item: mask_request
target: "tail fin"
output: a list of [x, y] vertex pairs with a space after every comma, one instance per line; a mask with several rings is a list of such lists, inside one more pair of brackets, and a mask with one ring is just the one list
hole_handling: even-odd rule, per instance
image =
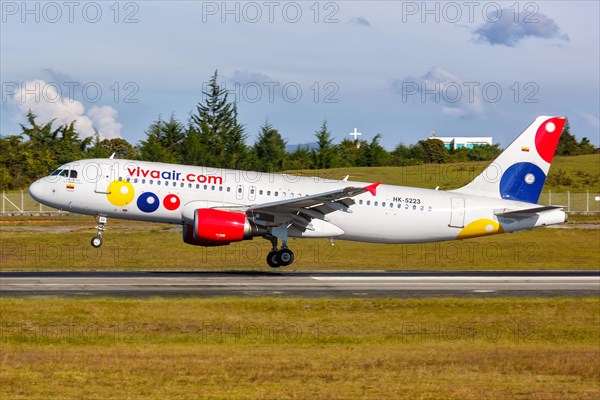
[[566, 118], [545, 116], [540, 116], [516, 139], [478, 176], [470, 183], [455, 192], [534, 203], [537, 203], [554, 155]]

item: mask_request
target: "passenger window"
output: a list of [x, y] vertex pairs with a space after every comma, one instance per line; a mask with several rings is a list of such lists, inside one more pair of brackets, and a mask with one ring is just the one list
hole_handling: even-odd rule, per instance
[[428, 211], [431, 211], [432, 209], [432, 207], [430, 206], [428, 206]]
[[378, 201], [375, 201], [374, 204], [374, 206], [378, 206]]
[[386, 203], [384, 202], [382, 202], [382, 207], [385, 207]]
[[271, 194], [271, 192], [269, 191], [267, 191], [267, 196], [270, 196]]
[[211, 186], [211, 190], [215, 191], [213, 190], [215, 190], [215, 186], [213, 186], [215, 185]]
[[142, 179], [141, 183], [144, 184], [145, 184], [146, 180], [145, 182], [145, 179]]
[[151, 178], [149, 181], [149, 184], [153, 184], [153, 180]]
[[230, 186], [229, 188], [228, 186], [226, 190], [228, 191], [226, 192], [228, 192], [232, 191], [231, 190]]
[[161, 181], [159, 179], [157, 182], [157, 185], [161, 185]]
[[371, 202], [369, 199], [367, 202], [367, 205], [370, 205], [371, 203]]
[[208, 186], [206, 185], [204, 185], [203, 188], [205, 190], [207, 190]]
[[274, 192], [274, 194], [277, 198], [278, 195], [278, 192], [276, 192], [278, 191]]
[[198, 184], [196, 184], [196, 189], [199, 189], [200, 187], [200, 185]]
[[415, 205], [413, 205], [413, 210], [416, 210], [417, 208], [417, 206]]
[[223, 187], [221, 186], [219, 186], [219, 191], [223, 191]]
[[359, 204], [362, 205], [363, 204], [363, 200], [361, 200], [363, 199], [359, 200]]
[[259, 190], [259, 195], [263, 195], [263, 190]]
[[126, 180], [126, 182], [130, 182], [130, 177], [127, 177]]

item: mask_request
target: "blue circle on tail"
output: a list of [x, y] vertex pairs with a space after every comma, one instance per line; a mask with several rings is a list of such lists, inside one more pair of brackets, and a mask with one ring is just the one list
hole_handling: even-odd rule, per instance
[[520, 162], [509, 167], [502, 176], [500, 182], [500, 193], [502, 198], [512, 200], [522, 201], [532, 203], [537, 203], [546, 177], [545, 173], [535, 164], [528, 162]]
[[159, 207], [160, 203], [158, 196], [151, 192], [145, 192], [140, 195], [137, 200], [137, 206], [140, 210], [144, 212], [149, 213], [156, 211]]

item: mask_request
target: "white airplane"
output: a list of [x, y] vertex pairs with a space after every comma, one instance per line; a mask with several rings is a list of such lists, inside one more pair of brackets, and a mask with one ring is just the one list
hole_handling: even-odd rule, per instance
[[97, 235], [90, 240], [93, 247], [100, 247], [108, 218], [116, 218], [178, 224], [182, 225], [183, 241], [188, 244], [203, 246], [221, 246], [259, 236], [267, 239], [273, 244], [266, 261], [270, 267], [289, 266], [295, 258], [288, 246], [288, 237], [321, 238], [380, 243], [415, 243], [462, 239], [523, 230], [566, 222], [566, 215], [561, 206], [542, 206], [537, 203], [565, 122], [565, 118], [540, 116], [474, 180], [462, 188], [447, 191], [388, 185], [276, 174], [118, 159], [92, 159], [70, 162], [30, 186], [29, 192], [35, 200], [48, 206], [72, 212], [97, 216]]

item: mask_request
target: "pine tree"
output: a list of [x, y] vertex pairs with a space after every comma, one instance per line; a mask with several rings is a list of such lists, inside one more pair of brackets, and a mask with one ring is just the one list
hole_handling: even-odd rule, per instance
[[140, 159], [148, 161], [152, 161], [170, 163], [177, 163], [181, 161], [181, 147], [184, 136], [183, 130], [181, 124], [175, 120], [173, 115], [167, 123], [160, 118], [152, 123], [146, 132], [147, 139], [141, 142], [138, 150]]
[[[209, 81], [207, 92], [202, 92], [206, 98], [204, 102], [196, 105], [196, 114], [192, 114], [188, 133], [190, 144], [196, 146], [192, 153], [188, 154], [186, 159], [193, 159], [209, 166], [216, 167], [239, 167], [245, 158], [246, 146], [244, 142], [245, 138], [243, 125], [239, 124], [237, 120], [237, 109], [234, 103], [228, 102], [228, 95], [226, 90], [217, 84], [217, 70]], [[202, 157], [202, 161], [196, 159]]]
[[556, 155], [574, 155], [579, 154], [579, 144], [576, 139], [574, 135], [570, 131], [570, 125], [567, 119], [565, 124], [556, 149]]
[[253, 152], [255, 159], [254, 168], [260, 171], [267, 172], [281, 171], [284, 167], [284, 160], [286, 155], [285, 148], [286, 143], [285, 142], [277, 130], [267, 121], [263, 125], [253, 148]]
[[313, 168], [318, 169], [331, 168], [336, 167], [335, 153], [332, 144], [333, 140], [327, 126], [327, 121], [325, 120], [319, 130], [314, 133], [317, 140], [318, 147], [312, 151], [313, 164]]

